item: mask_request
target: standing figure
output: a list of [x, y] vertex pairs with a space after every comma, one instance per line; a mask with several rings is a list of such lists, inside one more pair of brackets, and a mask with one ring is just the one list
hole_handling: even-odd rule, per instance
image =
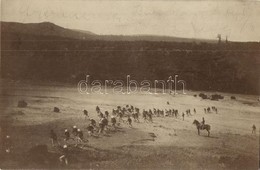
[[89, 118], [88, 111], [87, 110], [84, 110], [83, 113], [85, 116], [85, 121], [88, 116]]
[[129, 115], [127, 120], [130, 127], [132, 127], [132, 120]]
[[10, 153], [11, 151], [12, 144], [11, 143], [11, 139], [9, 135], [7, 135], [3, 142], [5, 143], [3, 143], [4, 145], [3, 144], [6, 153]]
[[104, 118], [101, 119], [102, 123], [104, 126], [104, 130], [107, 130], [108, 128], [108, 119], [104, 117]]
[[135, 114], [136, 119], [138, 123], [140, 122], [139, 119], [139, 108]]
[[56, 146], [54, 145], [58, 144], [57, 136], [55, 132], [52, 130], [50, 132], [50, 137], [52, 145], [52, 146]]
[[210, 113], [211, 110], [209, 106], [207, 109], [208, 114], [209, 113]]
[[92, 124], [90, 124], [87, 128], [89, 136], [92, 136], [94, 132], [94, 128]]
[[100, 111], [100, 110], [99, 106], [96, 106], [96, 110], [98, 114]]
[[104, 129], [104, 125], [101, 119], [99, 122], [99, 132], [97, 133], [100, 133], [98, 134], [103, 133]]
[[84, 140], [83, 136], [83, 132], [79, 129], [76, 131], [78, 131], [77, 136], [77, 143], [87, 142], [87, 140]]
[[147, 114], [145, 110], [143, 110], [143, 113], [142, 113], [144, 121], [145, 123], [147, 120]]
[[70, 139], [72, 139], [70, 136], [70, 134], [68, 130], [66, 128], [64, 132], [65, 138], [64, 140], [67, 141]]
[[96, 126], [96, 121], [94, 119], [90, 119], [91, 124], [90, 122], [90, 124], [94, 127]]
[[105, 111], [105, 115], [108, 120], [109, 112], [107, 111]]
[[120, 110], [118, 113], [119, 118], [119, 122], [122, 122], [120, 121], [124, 122], [123, 118], [123, 114]]
[[64, 161], [65, 165], [68, 165], [68, 146], [66, 145], [64, 145], [62, 149], [62, 154], [63, 152], [62, 156], [59, 157], [60, 162], [63, 163]]
[[77, 126], [74, 125], [72, 129], [72, 134], [75, 136], [77, 136], [78, 131], [77, 132], [78, 128], [77, 130]]
[[153, 113], [150, 113], [147, 115], [149, 119], [149, 121], [153, 123], [152, 114]]
[[253, 123], [252, 130], [252, 134], [256, 134], [256, 127]]
[[201, 129], [203, 129], [205, 124], [205, 120], [203, 116], [202, 120], [201, 124], [202, 123]]
[[112, 126], [115, 127], [116, 123], [116, 119], [115, 116], [112, 116], [111, 119]]

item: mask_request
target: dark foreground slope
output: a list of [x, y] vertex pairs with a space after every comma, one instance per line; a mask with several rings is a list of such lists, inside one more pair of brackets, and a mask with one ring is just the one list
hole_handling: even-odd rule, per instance
[[[34, 29], [26, 28], [24, 32], [18, 30], [24, 30], [23, 24], [17, 29], [9, 29], [5, 26], [1, 31], [1, 72], [2, 78], [21, 79], [29, 79], [45, 81], [78, 82], [77, 81], [84, 78], [86, 74], [91, 75], [92, 79], [104, 80], [109, 79], [113, 80], [118, 79], [126, 81], [126, 75], [130, 74], [132, 79], [140, 81], [144, 79], [152, 80], [159, 79], [166, 80], [170, 75], [179, 74], [179, 78], [186, 81], [186, 88], [196, 90], [213, 90], [238, 93], [242, 93], [259, 94], [260, 60], [260, 47], [259, 43], [237, 43], [231, 42], [218, 44], [202, 42], [201, 43], [187, 42], [183, 43], [171, 41], [112, 41], [111, 39], [108, 41], [89, 38], [96, 35], [90, 34], [83, 40], [76, 37], [85, 33], [59, 33], [63, 28], [56, 29], [55, 25], [50, 27], [44, 26], [46, 33], [39, 34], [41, 28]], [[51, 32], [49, 29], [55, 30]], [[8, 23], [9, 25], [14, 23]]]

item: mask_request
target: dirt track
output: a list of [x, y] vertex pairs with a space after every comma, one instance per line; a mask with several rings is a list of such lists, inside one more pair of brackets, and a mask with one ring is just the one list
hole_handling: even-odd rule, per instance
[[[203, 100], [192, 95], [200, 93], [188, 91], [186, 95], [179, 95], [173, 96], [166, 94], [151, 95], [143, 94], [132, 94], [128, 95], [112, 94], [102, 95], [98, 94], [80, 95], [75, 87], [53, 86], [44, 86], [20, 84], [3, 86], [0, 97], [1, 109], [1, 133], [10, 135], [14, 146], [12, 155], [8, 155], [1, 153], [3, 161], [0, 164], [0, 168], [60, 168], [58, 161], [58, 157], [60, 153], [57, 148], [52, 147], [49, 138], [49, 133], [50, 129], [54, 129], [58, 134], [59, 142], [63, 144], [63, 132], [65, 128], [71, 128], [74, 124], [84, 130], [84, 136], [90, 141], [81, 148], [73, 147], [73, 141], [70, 146], [71, 156], [69, 168], [117, 169], [257, 169], [258, 165], [258, 161], [259, 143], [258, 136], [251, 135], [251, 128], [254, 123], [259, 129], [260, 121], [260, 104], [257, 100], [257, 96], [235, 95], [238, 100], [231, 100], [230, 96], [235, 94], [223, 94], [225, 98], [219, 101]], [[195, 115], [192, 111], [192, 116], [185, 116], [184, 122], [180, 117], [177, 119], [170, 117], [154, 117], [154, 123], [144, 123], [141, 117], [141, 123], [133, 122], [133, 128], [128, 127], [128, 125], [122, 122], [116, 131], [112, 131], [98, 137], [87, 137], [87, 133], [85, 129], [89, 121], [84, 118], [82, 110], [87, 108], [91, 118], [98, 119], [95, 108], [98, 104], [103, 112], [107, 110], [111, 113], [111, 110], [119, 105], [124, 106], [127, 104], [144, 109], [151, 109], [155, 108], [164, 109], [172, 108], [177, 109], [181, 113], [188, 109], [196, 108], [197, 112]], [[48, 145], [48, 149], [49, 159], [44, 163], [38, 163], [28, 156], [28, 151], [31, 147], [39, 144]], [[195, 127], [192, 123], [194, 119], [201, 121], [202, 117], [205, 117], [206, 123], [211, 125], [211, 136], [207, 137], [206, 131], [202, 131], [201, 136], [197, 136], [197, 131]], [[203, 109], [209, 106], [216, 106], [218, 109], [218, 114], [212, 113], [205, 114]], [[17, 102], [22, 99], [29, 103], [27, 108], [17, 108]], [[51, 110], [56, 106], [61, 109], [61, 113], [55, 113]], [[152, 137], [149, 133], [154, 133], [156, 137]], [[166, 105], [168, 100], [171, 105]]]

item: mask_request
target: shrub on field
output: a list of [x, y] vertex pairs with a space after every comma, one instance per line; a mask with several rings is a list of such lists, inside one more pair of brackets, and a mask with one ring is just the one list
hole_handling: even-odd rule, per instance
[[222, 96], [218, 94], [215, 94], [211, 96], [211, 100], [215, 100], [224, 99], [224, 96]]
[[231, 96], [232, 101], [233, 100], [236, 100], [236, 97], [235, 96]]
[[200, 93], [199, 96], [203, 99], [208, 99], [208, 96], [205, 94], [204, 93]]
[[21, 101], [18, 101], [18, 105], [17, 106], [21, 108], [23, 108], [27, 107], [28, 104], [26, 104], [28, 103], [23, 100], [19, 100]]
[[53, 111], [57, 113], [61, 111], [60, 110], [58, 107], [54, 107], [54, 110]]

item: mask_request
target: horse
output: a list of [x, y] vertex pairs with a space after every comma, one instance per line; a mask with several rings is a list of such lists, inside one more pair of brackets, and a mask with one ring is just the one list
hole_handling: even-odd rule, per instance
[[202, 125], [200, 122], [195, 119], [193, 123], [194, 124], [196, 125], [198, 131], [198, 135], [200, 135], [200, 130], [207, 130], [208, 134], [208, 138], [210, 135], [210, 125], [206, 124]]

